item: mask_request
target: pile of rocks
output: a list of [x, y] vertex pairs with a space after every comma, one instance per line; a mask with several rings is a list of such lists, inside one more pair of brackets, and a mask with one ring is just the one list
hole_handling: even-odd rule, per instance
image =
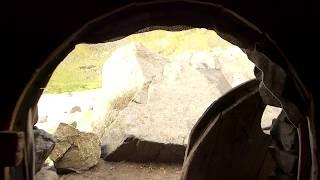
[[55, 168], [56, 168], [58, 173], [75, 172], [80, 172], [89, 169], [97, 164], [100, 158], [101, 154], [100, 141], [97, 135], [90, 133], [81, 132], [74, 127], [70, 125], [64, 123], [60, 123], [55, 133], [55, 137], [57, 138], [57, 142], [55, 147], [50, 155], [50, 159], [53, 160]]
[[[56, 173], [61, 174], [71, 172], [79, 172], [90, 169], [97, 164], [100, 158], [101, 154], [100, 140], [96, 134], [90, 133], [81, 132], [71, 125], [60, 123], [54, 135], [54, 136], [41, 129], [34, 127], [35, 146], [36, 154], [36, 172], [38, 172], [35, 179], [41, 179], [45, 176], [49, 176], [53, 179], [57, 177]], [[49, 157], [54, 163], [54, 167], [48, 167], [50, 166], [43, 167], [44, 161]]]

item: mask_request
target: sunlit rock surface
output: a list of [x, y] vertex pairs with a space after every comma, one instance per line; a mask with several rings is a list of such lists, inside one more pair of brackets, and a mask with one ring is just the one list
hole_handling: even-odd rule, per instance
[[[216, 56], [213, 52], [193, 52], [181, 54], [174, 59], [169, 61], [165, 59], [153, 59], [146, 55], [151, 53], [147, 49], [138, 45], [133, 44], [118, 48], [104, 66], [103, 79], [103, 86], [106, 94], [103, 100], [108, 106], [100, 106], [105, 115], [102, 121], [97, 121], [99, 125], [95, 125], [100, 133], [102, 144], [106, 144], [105, 159], [117, 161], [125, 160], [138, 161], [170, 161], [170, 154], [175, 154], [176, 160], [182, 162], [184, 154], [183, 148], [187, 143], [189, 133], [198, 119], [211, 103], [233, 87], [243, 82], [252, 78], [253, 73], [241, 74], [245, 70], [239, 70], [239, 76], [236, 75], [226, 78], [225, 74], [229, 75], [226, 67], [221, 65], [222, 61], [220, 56]], [[227, 49], [227, 53], [233, 52], [230, 56], [236, 56], [237, 58], [233, 63], [240, 64], [236, 60], [240, 61], [248, 61], [245, 56], [236, 55], [242, 50]], [[177, 145], [170, 149], [171, 153], [167, 153], [167, 156], [163, 156], [164, 152], [169, 150], [166, 147], [172, 146], [172, 144]], [[117, 104], [115, 108], [114, 102], [121, 102], [121, 105]], [[246, 70], [253, 70], [253, 65]], [[114, 96], [112, 89], [117, 90]], [[125, 67], [119, 70], [117, 67]], [[230, 59], [228, 64], [232, 64]], [[128, 147], [132, 150], [127, 151]], [[233, 69], [237, 66], [233, 65]], [[151, 149], [147, 151], [144, 149]]]
[[72, 171], [79, 172], [89, 169], [97, 164], [100, 158], [101, 153], [100, 142], [99, 138], [95, 134], [91, 133], [87, 133], [81, 132], [76, 129], [72, 126], [67, 124], [61, 123], [58, 127], [57, 132], [56, 130], [55, 136], [58, 141], [56, 146], [50, 156], [50, 158], [54, 161], [54, 165], [58, 173], [64, 173]]

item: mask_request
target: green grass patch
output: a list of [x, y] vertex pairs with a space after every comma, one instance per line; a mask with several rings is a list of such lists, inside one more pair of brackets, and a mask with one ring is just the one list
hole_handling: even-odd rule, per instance
[[56, 69], [52, 75], [50, 80], [44, 92], [51, 93], [58, 93], [76, 91], [80, 91], [97, 88], [101, 87], [102, 71], [102, 67], [108, 57], [110, 56], [111, 52], [106, 49], [99, 48], [94, 45], [79, 44], [75, 48], [59, 65]]
[[[100, 44], [78, 44], [75, 48], [59, 65], [54, 72], [45, 90], [48, 93], [58, 93], [76, 91], [80, 91], [98, 88], [102, 87], [102, 69], [103, 65], [116, 47], [107, 43]], [[216, 47], [227, 47], [231, 44], [219, 37], [215, 32], [204, 29], [191, 29], [186, 31], [172, 32], [160, 30], [137, 34], [134, 34], [124, 39], [129, 43], [140, 43], [148, 49], [169, 58], [173, 58], [178, 54], [186, 52], [207, 51]]]

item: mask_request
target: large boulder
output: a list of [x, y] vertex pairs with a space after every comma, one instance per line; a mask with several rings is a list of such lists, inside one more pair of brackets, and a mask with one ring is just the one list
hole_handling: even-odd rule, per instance
[[95, 107], [93, 119], [93, 132], [97, 133], [101, 137], [103, 136], [105, 129], [117, 114], [117, 112], [126, 107], [141, 89], [145, 89], [152, 80], [155, 81], [154, 74], [160, 74], [163, 68], [163, 64], [168, 60], [157, 54], [149, 52], [142, 46], [138, 44], [129, 44], [116, 50], [103, 66], [102, 79], [102, 91], [97, 104]]
[[60, 123], [55, 134], [58, 141], [55, 147], [50, 156], [51, 160], [54, 160], [54, 165], [58, 173], [63, 173], [75, 171], [76, 172], [80, 172], [89, 169], [97, 164], [101, 155], [100, 141], [97, 135], [90, 133], [81, 132], [72, 126], [64, 123]]
[[[104, 67], [103, 75], [103, 86], [105, 95], [103, 99], [105, 105], [102, 105], [101, 121], [98, 121], [95, 127], [101, 138], [102, 144], [106, 146], [103, 153], [104, 159], [108, 160], [117, 161], [127, 160], [132, 161], [146, 161], [179, 162], [183, 161], [185, 146], [188, 141], [188, 135], [191, 129], [198, 119], [210, 104], [231, 88], [230, 84], [221, 71], [219, 63], [210, 53], [201, 52], [201, 53], [194, 52], [189, 54], [184, 54], [171, 61], [159, 58], [141, 46], [130, 45], [122, 47], [115, 51]], [[111, 92], [115, 92], [114, 96]]]
[[221, 72], [233, 89], [234, 86], [235, 87], [244, 82], [255, 78], [254, 71], [254, 64], [249, 60], [247, 56], [239, 47], [235, 46], [229, 46], [231, 47], [223, 48], [214, 48], [210, 50], [210, 56], [215, 59], [219, 63]]
[[35, 171], [38, 172], [42, 167], [46, 159], [47, 159], [54, 148], [56, 143], [56, 139], [50, 134], [43, 130], [36, 127], [34, 127], [33, 131], [34, 135], [35, 153]]

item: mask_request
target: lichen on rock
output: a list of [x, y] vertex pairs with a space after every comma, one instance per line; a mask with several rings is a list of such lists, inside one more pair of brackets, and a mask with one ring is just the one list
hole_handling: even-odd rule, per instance
[[50, 156], [50, 158], [54, 161], [54, 165], [58, 173], [73, 172], [71, 171], [80, 172], [89, 169], [97, 164], [100, 158], [101, 154], [100, 141], [97, 135], [91, 133], [81, 132], [72, 126], [64, 123], [60, 123], [56, 132], [55, 136], [58, 140], [57, 144]]

